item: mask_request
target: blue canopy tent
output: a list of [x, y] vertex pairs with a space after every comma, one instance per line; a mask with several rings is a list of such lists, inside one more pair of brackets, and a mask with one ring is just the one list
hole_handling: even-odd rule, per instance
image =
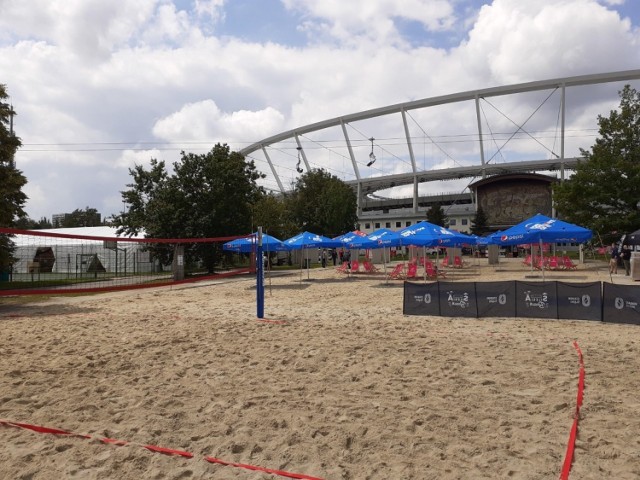
[[422, 221], [401, 230], [397, 233], [402, 237], [402, 244], [406, 245], [438, 247], [453, 247], [472, 242], [470, 237], [459, 232], [453, 231], [426, 221]]
[[[231, 251], [239, 253], [250, 253], [256, 251], [257, 245], [257, 233], [246, 237], [233, 240], [223, 244], [223, 250]], [[263, 246], [264, 252], [287, 251], [290, 249], [280, 240], [267, 234], [262, 235]]]
[[402, 246], [402, 237], [398, 232], [385, 228], [381, 228], [373, 232], [366, 237], [367, 244], [367, 248], [383, 248], [383, 268], [386, 277], [386, 247]]
[[[502, 232], [498, 232], [490, 236], [490, 243], [500, 245], [539, 244], [542, 253], [542, 243], [583, 243], [591, 239], [593, 235], [589, 229], [556, 219], [551, 218], [541, 214], [537, 214]], [[542, 269], [543, 277], [544, 280], [544, 269]]]
[[[305, 231], [295, 236], [285, 240], [283, 242], [288, 249], [293, 250], [298, 250], [314, 248], [337, 248], [341, 246], [340, 242], [324, 236]], [[307, 265], [308, 279], [309, 277], [309, 263], [307, 257]]]

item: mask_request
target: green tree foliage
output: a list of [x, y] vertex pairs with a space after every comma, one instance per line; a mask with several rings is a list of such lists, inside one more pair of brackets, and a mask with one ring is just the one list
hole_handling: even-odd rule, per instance
[[299, 233], [296, 228], [292, 223], [285, 204], [283, 197], [272, 194], [268, 194], [261, 197], [254, 206], [253, 211], [253, 224], [252, 229], [255, 231], [258, 226], [262, 226], [264, 232], [277, 238], [284, 239]]
[[[21, 189], [26, 185], [27, 181], [22, 172], [15, 168], [14, 156], [21, 144], [20, 140], [11, 130], [10, 124], [12, 116], [16, 114], [6, 100], [8, 96], [5, 85], [0, 84], [0, 227], [14, 227], [16, 221], [26, 215], [23, 209], [27, 197]], [[0, 235], [0, 271], [7, 269], [13, 261], [12, 254], [15, 248], [10, 236], [6, 235]]]
[[640, 196], [640, 94], [627, 84], [620, 93], [620, 109], [611, 111], [608, 117], [598, 116], [599, 137], [589, 151], [581, 149], [582, 158], [572, 178], [554, 187], [554, 200], [559, 216], [568, 221], [591, 229], [599, 233], [605, 243], [619, 239], [620, 235], [640, 228], [640, 213], [637, 206]]
[[15, 227], [19, 229], [28, 230], [49, 229], [53, 228], [52, 224], [47, 217], [41, 217], [39, 221], [34, 220], [27, 216], [24, 217], [19, 219], [15, 223]]
[[474, 217], [472, 220], [472, 224], [470, 229], [471, 233], [480, 236], [482, 236], [489, 232], [490, 230], [488, 226], [488, 218], [482, 207], [478, 207], [478, 208]]
[[286, 206], [297, 231], [306, 231], [329, 236], [336, 236], [354, 229], [357, 222], [357, 201], [355, 192], [339, 178], [322, 169], [313, 169], [298, 178], [291, 193], [286, 197]]
[[439, 203], [434, 203], [428, 210], [426, 214], [427, 221], [438, 226], [447, 227], [447, 222], [448, 220], [442, 207]]
[[99, 226], [102, 225], [100, 213], [95, 208], [87, 207], [84, 209], [75, 209], [71, 214], [66, 214], [60, 226], [64, 228], [87, 227]]
[[[168, 172], [163, 161], [152, 159], [148, 170], [138, 165], [129, 171], [134, 180], [121, 194], [127, 208], [122, 214], [114, 216], [113, 221], [119, 233], [131, 235], [144, 231], [148, 238], [198, 238], [228, 236], [251, 231], [252, 205], [265, 193], [255, 182], [264, 176], [257, 171], [253, 161], [246, 161], [238, 152], [231, 152], [227, 145], [216, 144], [209, 153], [198, 155], [182, 152], [180, 161], [173, 163], [173, 175]], [[210, 273], [219, 258], [220, 250], [212, 249], [210, 245], [197, 245], [186, 252], [188, 260], [201, 261]]]

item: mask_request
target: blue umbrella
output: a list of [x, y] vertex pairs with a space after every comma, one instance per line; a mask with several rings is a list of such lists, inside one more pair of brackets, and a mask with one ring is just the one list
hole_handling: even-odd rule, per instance
[[[222, 249], [241, 253], [247, 253], [254, 252], [257, 247], [257, 233], [246, 237], [233, 240], [224, 244]], [[262, 234], [263, 249], [266, 251], [285, 251], [289, 250], [281, 240], [267, 234]]]
[[342, 246], [341, 242], [331, 239], [330, 238], [305, 231], [302, 233], [283, 241], [283, 242], [289, 249], [296, 250], [308, 248], [336, 248]]
[[541, 243], [582, 243], [591, 239], [593, 235], [591, 230], [566, 222], [557, 219], [553, 219], [541, 214], [538, 214], [510, 228], [492, 235], [490, 242], [502, 245], [509, 245]]
[[370, 242], [368, 242], [366, 234], [358, 231], [352, 231], [334, 238], [333, 241], [341, 242], [339, 246], [350, 249], [361, 248], [373, 248], [367, 244]]
[[449, 247], [458, 246], [467, 243], [471, 243], [468, 236], [425, 221], [423, 221], [400, 230], [398, 233], [402, 238], [402, 245]]
[[397, 232], [386, 228], [382, 228], [377, 230], [376, 230], [367, 236], [368, 241], [378, 246], [372, 246], [366, 248], [381, 248], [386, 247], [401, 246], [403, 237]]

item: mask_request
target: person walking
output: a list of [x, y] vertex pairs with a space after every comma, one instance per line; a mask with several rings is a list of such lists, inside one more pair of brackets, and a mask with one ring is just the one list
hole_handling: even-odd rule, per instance
[[610, 274], [616, 274], [619, 272], [617, 271], [618, 265], [618, 261], [620, 257], [620, 252], [616, 243], [614, 242], [611, 246], [610, 256], [609, 271]]
[[631, 247], [628, 245], [622, 245], [621, 257], [622, 259], [625, 270], [625, 275], [628, 276], [630, 275], [630, 267], [631, 251]]

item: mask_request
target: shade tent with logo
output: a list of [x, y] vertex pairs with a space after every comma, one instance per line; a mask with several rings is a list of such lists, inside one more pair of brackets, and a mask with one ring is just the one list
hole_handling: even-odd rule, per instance
[[[337, 248], [342, 246], [340, 242], [330, 238], [320, 235], [305, 231], [295, 236], [285, 240], [283, 242], [288, 249], [293, 250], [298, 250], [314, 248]], [[309, 277], [309, 269], [308, 271], [309, 260], [307, 255], [307, 265], [308, 279]]]
[[402, 245], [410, 245], [428, 247], [450, 247], [459, 246], [463, 244], [473, 243], [471, 237], [461, 233], [424, 221], [422, 221], [398, 231], [398, 233], [402, 238]]
[[[586, 228], [556, 219], [551, 218], [541, 214], [537, 214], [510, 228], [490, 236], [490, 243], [500, 245], [539, 244], [542, 253], [542, 243], [583, 243], [591, 239], [593, 235], [592, 231]], [[542, 269], [543, 278], [544, 280], [544, 269]], [[533, 269], [533, 258], [531, 268]]]
[[542, 243], [583, 243], [591, 239], [593, 235], [589, 229], [556, 219], [551, 218], [541, 214], [537, 214], [510, 228], [492, 235], [490, 242], [496, 244], [505, 246], [510, 245]]
[[[250, 253], [256, 251], [257, 245], [257, 233], [243, 238], [236, 239], [228, 242], [222, 245], [224, 250], [242, 253]], [[262, 241], [264, 252], [288, 251], [290, 249], [280, 240], [267, 234], [262, 234]]]

